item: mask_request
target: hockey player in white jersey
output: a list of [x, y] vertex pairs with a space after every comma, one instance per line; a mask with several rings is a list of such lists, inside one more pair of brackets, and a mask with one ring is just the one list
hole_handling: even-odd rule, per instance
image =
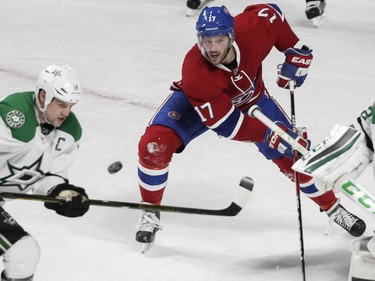
[[[338, 189], [342, 186], [343, 178], [348, 178], [353, 181], [358, 178], [371, 163], [375, 173], [374, 151], [375, 129], [375, 101], [362, 111], [351, 126], [336, 125], [327, 137], [310, 152], [297, 161], [293, 167], [297, 171], [311, 175], [316, 179], [321, 181], [322, 185], [327, 189]], [[375, 281], [375, 236], [363, 236], [353, 241], [351, 246], [352, 256], [349, 277], [348, 281]], [[371, 188], [366, 194], [355, 200], [364, 206], [369, 213], [375, 215], [375, 201], [372, 194], [375, 194], [375, 189]], [[359, 190], [359, 186], [355, 186], [355, 191]], [[368, 186], [374, 186], [374, 183]]]
[[[84, 215], [88, 210], [88, 196], [83, 188], [68, 183], [68, 169], [76, 157], [82, 132], [79, 122], [71, 110], [81, 97], [82, 91], [79, 80], [73, 69], [68, 66], [59, 66], [51, 65], [43, 70], [39, 77], [35, 91], [15, 93], [3, 98], [0, 103], [0, 192], [6, 192], [25, 193], [31, 191], [38, 194], [54, 197], [65, 198], [65, 203], [45, 203], [45, 207], [52, 210], [61, 215], [69, 217], [78, 217]], [[4, 200], [0, 209], [0, 253], [3, 257], [4, 269], [1, 275], [1, 281], [21, 280], [32, 281], [39, 260], [40, 250], [37, 241], [13, 219], [11, 215], [4, 210]]]

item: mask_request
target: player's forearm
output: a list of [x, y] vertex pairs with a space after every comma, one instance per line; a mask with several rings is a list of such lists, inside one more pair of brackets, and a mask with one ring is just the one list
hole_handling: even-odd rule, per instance
[[46, 195], [51, 188], [59, 184], [61, 184], [65, 182], [66, 180], [63, 178], [57, 175], [55, 175], [51, 174], [53, 175], [48, 175], [43, 178], [34, 184], [34, 187], [33, 192], [36, 194], [42, 195]]

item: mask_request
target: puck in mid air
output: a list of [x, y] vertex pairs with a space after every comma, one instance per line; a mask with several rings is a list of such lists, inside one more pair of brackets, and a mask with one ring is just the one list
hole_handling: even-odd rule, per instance
[[117, 161], [113, 163], [108, 167], [108, 172], [111, 174], [117, 173], [120, 169], [121, 171], [122, 165], [123, 164], [119, 161]]

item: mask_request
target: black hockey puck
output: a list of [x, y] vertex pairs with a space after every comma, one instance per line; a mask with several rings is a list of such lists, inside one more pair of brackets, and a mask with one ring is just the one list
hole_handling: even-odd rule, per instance
[[119, 161], [117, 161], [113, 163], [108, 167], [108, 172], [111, 174], [117, 173], [122, 167], [122, 163]]

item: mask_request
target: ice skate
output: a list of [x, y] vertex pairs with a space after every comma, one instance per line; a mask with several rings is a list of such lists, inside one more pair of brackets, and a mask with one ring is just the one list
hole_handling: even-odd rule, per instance
[[141, 243], [141, 252], [144, 253], [148, 252], [151, 249], [154, 244], [155, 240], [155, 235], [158, 230], [162, 230], [162, 227], [160, 223], [160, 212], [158, 211], [143, 211], [140, 220], [138, 224], [138, 230], [136, 234], [136, 241], [137, 241]]
[[186, 16], [191, 17], [195, 16], [200, 12], [202, 8], [208, 4], [208, 2], [212, 1], [214, 0], [187, 0], [186, 5], [187, 7]]
[[306, 7], [305, 12], [307, 19], [311, 20], [314, 26], [316, 27], [320, 27], [327, 19], [325, 13], [324, 15], [324, 11], [326, 4], [325, 0], [320, 1], [320, 0], [316, 1], [310, 1], [306, 3]]
[[326, 212], [330, 218], [330, 219], [343, 228], [352, 235], [352, 236], [357, 237], [361, 236], [365, 231], [366, 229], [366, 225], [364, 221], [348, 211], [337, 201], [330, 209], [326, 211]]

